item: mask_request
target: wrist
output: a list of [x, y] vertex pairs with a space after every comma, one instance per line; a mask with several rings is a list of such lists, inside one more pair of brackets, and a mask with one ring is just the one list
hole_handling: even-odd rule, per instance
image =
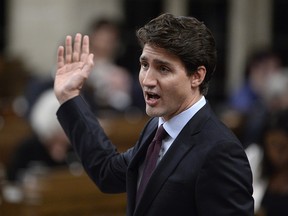
[[56, 97], [60, 104], [61, 105], [67, 101], [79, 95], [79, 93], [70, 94], [72, 93], [68, 94], [64, 94], [58, 95], [56, 93]]

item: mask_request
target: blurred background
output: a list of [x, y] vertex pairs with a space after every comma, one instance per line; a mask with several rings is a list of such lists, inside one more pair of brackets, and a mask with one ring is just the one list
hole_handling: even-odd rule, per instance
[[[95, 56], [95, 70], [83, 91], [83, 95], [92, 107], [106, 131], [121, 152], [135, 143], [140, 132], [147, 119], [144, 112], [144, 103], [138, 81], [138, 60], [141, 50], [137, 43], [135, 31], [149, 20], [164, 12], [168, 12], [178, 15], [190, 15], [202, 20], [211, 30], [216, 40], [218, 53], [218, 64], [207, 98], [223, 122], [233, 130], [247, 149], [253, 144], [257, 144], [257, 150], [250, 152], [248, 156], [253, 167], [261, 167], [265, 141], [264, 128], [270, 116], [288, 107], [287, 71], [288, 29], [286, 25], [288, 4], [287, 0], [80, 0], [41, 0], [1, 0], [0, 5], [0, 215], [125, 215], [125, 195], [113, 196], [101, 194], [83, 172], [76, 156], [71, 155], [66, 142], [65, 147], [59, 147], [59, 134], [43, 138], [41, 129], [47, 131], [56, 123], [48, 120], [57, 118], [43, 108], [54, 102], [40, 103], [52, 88], [58, 46], [64, 42], [66, 35], [74, 35], [78, 32], [90, 35], [91, 49]], [[260, 207], [263, 197], [269, 189], [269, 178], [258, 175], [266, 183], [259, 186], [262, 192], [257, 200], [256, 210], [258, 215], [269, 215], [265, 206]], [[282, 187], [288, 187], [288, 173], [286, 179]], [[284, 200], [288, 200], [288, 189], [284, 193]], [[43, 155], [38, 154], [40, 145]], [[287, 163], [284, 170], [288, 170], [288, 158]], [[43, 119], [36, 116], [47, 116]], [[288, 136], [285, 143], [288, 147]], [[26, 158], [24, 162], [18, 158]]]

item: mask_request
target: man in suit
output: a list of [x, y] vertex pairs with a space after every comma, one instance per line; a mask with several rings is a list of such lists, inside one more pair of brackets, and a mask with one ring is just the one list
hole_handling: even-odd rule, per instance
[[[82, 85], [89, 74], [93, 65], [93, 54], [89, 53], [89, 37], [76, 34], [72, 47], [72, 36], [67, 36], [65, 47], [60, 46], [58, 50], [58, 67], [55, 79], [54, 90], [61, 105], [57, 113], [59, 121], [73, 144], [75, 150], [79, 155], [85, 169], [91, 178], [103, 192], [112, 193], [127, 192], [127, 215], [132, 216], [188, 215], [195, 216], [226, 216], [234, 215], [244, 216], [253, 215], [252, 176], [249, 164], [241, 144], [231, 131], [222, 124], [214, 114], [205, 98], [208, 88], [208, 83], [214, 71], [216, 63], [216, 51], [214, 39], [210, 31], [203, 23], [192, 17], [176, 16], [169, 14], [163, 14], [148, 23], [137, 31], [137, 36], [143, 48], [140, 58], [140, 66], [139, 79], [143, 92], [146, 105], [146, 113], [152, 117], [143, 130], [135, 146], [123, 153], [119, 153], [106, 135], [88, 106], [79, 95]], [[161, 142], [161, 148], [156, 158], [157, 164], [146, 185], [143, 190], [141, 179], [147, 179], [145, 155], [158, 126], [165, 128], [166, 135]]]

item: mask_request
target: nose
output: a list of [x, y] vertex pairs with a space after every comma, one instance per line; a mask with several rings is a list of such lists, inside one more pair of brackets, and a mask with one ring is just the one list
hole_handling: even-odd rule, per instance
[[150, 87], [156, 86], [157, 82], [157, 79], [155, 73], [154, 74], [153, 70], [149, 69], [146, 71], [144, 71], [140, 72], [140, 77], [139, 75], [140, 81], [141, 82], [143, 86]]

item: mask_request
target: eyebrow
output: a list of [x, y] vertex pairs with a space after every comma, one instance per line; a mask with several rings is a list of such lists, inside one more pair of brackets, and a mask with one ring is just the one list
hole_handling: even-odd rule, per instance
[[[159, 59], [153, 59], [153, 63], [157, 64], [158, 65], [166, 65], [170, 67], [172, 67], [172, 64], [170, 62], [161, 60]], [[144, 56], [140, 56], [139, 61], [147, 61], [147, 58]]]
[[147, 58], [144, 56], [140, 56], [139, 61], [147, 61]]

